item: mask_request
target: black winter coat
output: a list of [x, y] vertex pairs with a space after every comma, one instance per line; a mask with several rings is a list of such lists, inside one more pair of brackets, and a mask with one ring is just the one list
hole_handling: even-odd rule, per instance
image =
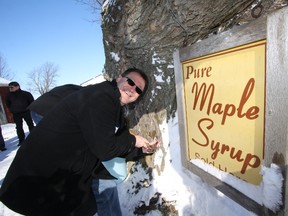
[[135, 138], [126, 128], [115, 134], [115, 126], [120, 125], [122, 121], [120, 99], [120, 93], [115, 82], [105, 82], [84, 88], [66, 97], [51, 110], [30, 133], [24, 143], [19, 149], [7, 173], [0, 190], [0, 200], [11, 209], [21, 214], [39, 216], [43, 215], [48, 216], [55, 215], [68, 216], [86, 216], [93, 215], [96, 210], [96, 202], [91, 190], [91, 172], [98, 167], [102, 160], [108, 160], [120, 156], [125, 155], [135, 149]]
[[7, 107], [9, 108], [10, 112], [14, 114], [17, 113], [21, 113], [26, 112], [28, 111], [28, 107], [34, 100], [34, 99], [31, 93], [20, 89], [14, 92], [10, 92], [7, 94], [5, 99]]
[[[37, 98], [28, 108], [32, 111], [37, 113], [44, 117], [49, 111], [53, 109], [53, 107], [70, 94], [77, 92], [79, 90], [85, 88], [83, 87], [78, 85], [70, 84], [66, 84], [64, 85], [58, 86], [54, 88]], [[95, 178], [102, 179], [115, 179], [106, 169], [103, 165], [102, 163], [93, 170], [93, 175]], [[129, 161], [134, 161], [138, 160], [144, 156], [145, 155], [149, 155], [143, 153], [142, 149], [135, 148], [135, 149], [122, 157]], [[122, 117], [121, 122], [117, 127], [119, 127], [118, 132], [119, 134], [124, 129], [126, 129], [126, 123], [125, 125], [124, 120]]]
[[30, 105], [28, 108], [32, 111], [43, 116], [44, 116], [57, 104], [65, 97], [72, 93], [74, 93], [79, 90], [83, 88], [82, 86], [71, 84], [67, 84], [65, 85], [59, 86], [54, 88], [42, 95], [38, 98], [32, 103]]

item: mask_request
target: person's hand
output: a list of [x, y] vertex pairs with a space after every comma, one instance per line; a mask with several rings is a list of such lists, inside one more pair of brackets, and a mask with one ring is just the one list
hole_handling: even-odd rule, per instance
[[155, 152], [158, 148], [161, 143], [159, 140], [155, 139], [153, 141], [149, 143], [147, 147], [142, 147], [143, 154], [144, 153], [150, 153], [150, 154]]
[[148, 148], [149, 142], [148, 140], [143, 137], [138, 135], [134, 135], [136, 139], [135, 147], [140, 148]]

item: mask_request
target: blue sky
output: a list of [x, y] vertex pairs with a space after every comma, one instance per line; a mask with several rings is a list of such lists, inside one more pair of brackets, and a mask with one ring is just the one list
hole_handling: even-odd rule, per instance
[[59, 76], [56, 81], [58, 85], [70, 83], [79, 84], [101, 73], [103, 68], [105, 59], [102, 38], [101, 24], [98, 17], [98, 22], [91, 22], [97, 18], [90, 7], [77, 2], [76, 0], [0, 0], [0, 53], [4, 57], [9, 68], [14, 74], [14, 79], [20, 83], [22, 89], [27, 88], [28, 80], [29, 82], [27, 73], [49, 61], [59, 67], [58, 72]]

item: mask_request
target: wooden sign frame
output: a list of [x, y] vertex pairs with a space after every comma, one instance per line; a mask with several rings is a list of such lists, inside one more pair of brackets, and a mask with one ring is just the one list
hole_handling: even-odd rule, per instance
[[200, 177], [209, 184], [248, 210], [260, 215], [264, 215], [267, 209], [260, 205], [231, 186], [222, 181], [190, 162], [187, 141], [187, 136], [188, 138], [186, 127], [187, 127], [185, 105], [183, 79], [182, 62], [202, 56], [204, 56], [243, 45], [266, 39], [266, 30], [267, 22], [266, 18], [262, 18], [248, 24], [236, 27], [230, 30], [214, 36], [187, 47], [179, 49], [174, 52], [174, 64], [176, 88], [177, 103], [179, 128], [181, 148], [181, 157], [182, 165], [189, 170]]

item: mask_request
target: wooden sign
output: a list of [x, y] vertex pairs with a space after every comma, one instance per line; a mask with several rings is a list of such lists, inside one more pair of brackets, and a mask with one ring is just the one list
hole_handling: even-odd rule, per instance
[[265, 61], [266, 41], [262, 40], [257, 42], [252, 43], [197, 58], [190, 59], [182, 63], [184, 94], [187, 128], [188, 154], [189, 160], [199, 159], [223, 171], [228, 172], [250, 183], [257, 185], [262, 181], [260, 171], [262, 161], [264, 157], [264, 134], [265, 100]]

